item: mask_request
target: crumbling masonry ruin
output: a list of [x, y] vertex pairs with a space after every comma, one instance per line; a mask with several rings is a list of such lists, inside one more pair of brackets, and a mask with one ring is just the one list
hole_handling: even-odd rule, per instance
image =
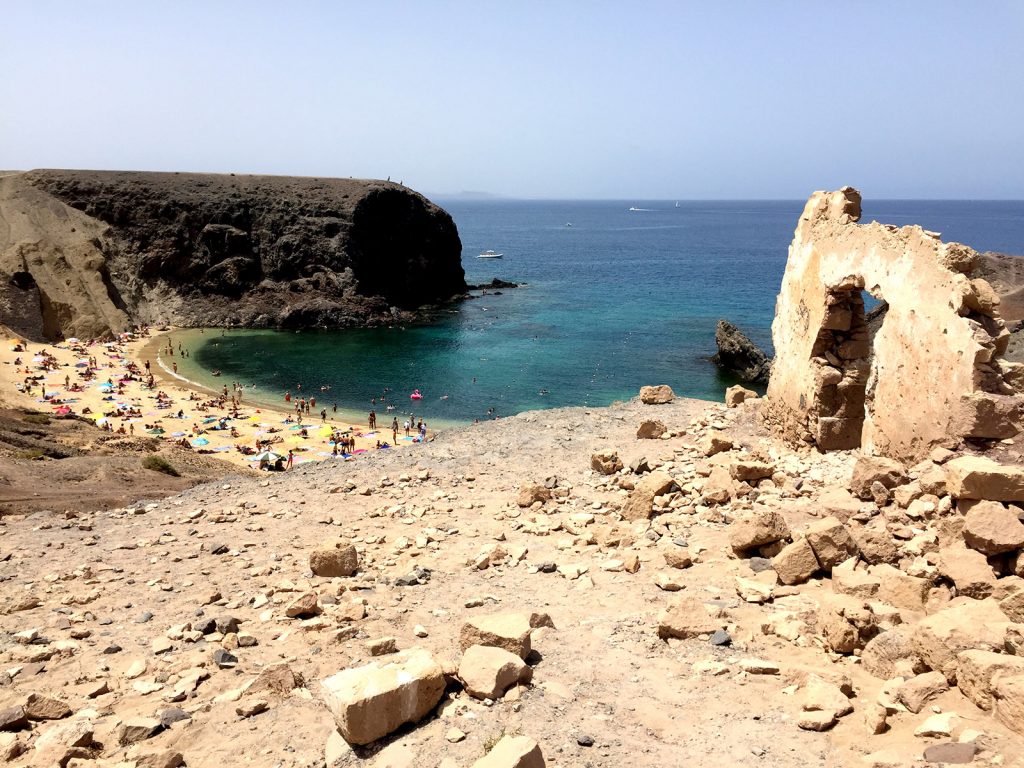
[[[1010, 336], [998, 313], [999, 299], [987, 281], [971, 278], [979, 254], [962, 244], [941, 242], [938, 235], [914, 226], [898, 228], [876, 222], [860, 226], [861, 195], [848, 186], [834, 193], [816, 192], [808, 199], [793, 238], [772, 329], [776, 354], [763, 413], [771, 429], [791, 443], [808, 443], [822, 450], [861, 448], [867, 452], [907, 460], [919, 459], [936, 445], [951, 445], [965, 439], [982, 441], [1009, 438], [1019, 432], [1024, 411], [1024, 366], [1002, 360]], [[866, 312], [864, 290], [879, 303]]]

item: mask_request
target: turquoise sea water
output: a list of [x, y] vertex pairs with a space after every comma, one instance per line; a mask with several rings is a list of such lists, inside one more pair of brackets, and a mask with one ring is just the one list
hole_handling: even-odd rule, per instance
[[[431, 325], [422, 327], [296, 333], [256, 331], [189, 333], [187, 340], [194, 353], [186, 372], [215, 385], [233, 381], [255, 384], [258, 397], [279, 403], [285, 391], [316, 394], [320, 404], [358, 413], [366, 413], [385, 391], [399, 414], [412, 412], [438, 425], [513, 414], [524, 410], [572, 405], [602, 406], [634, 396], [641, 384], [666, 383], [685, 396], [717, 400], [730, 383], [707, 358], [715, 352], [714, 331], [718, 318], [730, 318], [760, 344], [770, 349], [770, 326], [790, 240], [804, 201], [701, 202], [647, 201], [439, 201], [454, 217], [463, 243], [463, 261], [468, 283], [482, 283], [496, 277], [526, 285], [463, 303]], [[900, 225], [915, 223], [980, 249], [1024, 254], [1024, 203], [981, 201], [866, 201], [864, 218]], [[505, 253], [502, 260], [480, 260], [475, 256], [486, 248]], [[211, 379], [195, 367], [222, 371], [221, 379]], [[415, 388], [424, 395], [420, 402], [408, 399]]]

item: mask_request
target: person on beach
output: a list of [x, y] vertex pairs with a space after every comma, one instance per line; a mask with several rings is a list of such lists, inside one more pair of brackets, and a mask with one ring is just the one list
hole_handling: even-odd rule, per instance
[[326, 423], [327, 419], [327, 412], [326, 408], [325, 408], [321, 410], [321, 416], [322, 422]]
[[397, 444], [397, 436], [398, 426], [397, 419], [395, 419], [392, 424], [392, 428], [393, 438], [392, 442]]
[[290, 403], [292, 398], [290, 391], [289, 391], [285, 393], [284, 399], [286, 403]]
[[287, 464], [287, 469], [290, 470], [293, 468], [294, 454], [292, 449], [289, 449], [288, 453]]
[[371, 410], [369, 414], [368, 421], [368, 426], [370, 430], [374, 430], [376, 427], [376, 415], [375, 410]]

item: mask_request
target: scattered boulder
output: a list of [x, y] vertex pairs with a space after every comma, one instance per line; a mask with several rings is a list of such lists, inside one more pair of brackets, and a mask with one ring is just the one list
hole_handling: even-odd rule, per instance
[[772, 560], [772, 567], [778, 575], [779, 581], [787, 585], [794, 585], [804, 583], [820, 568], [818, 561], [811, 546], [805, 538], [799, 538], [782, 549]]
[[355, 574], [359, 566], [359, 558], [356, 549], [352, 543], [343, 539], [336, 539], [311, 552], [309, 556], [309, 568], [315, 575], [325, 577], [348, 577]]
[[732, 522], [729, 529], [729, 542], [733, 550], [738, 553], [743, 553], [771, 543], [789, 538], [790, 530], [783, 516], [778, 512], [772, 509], [759, 509], [743, 517]]
[[769, 463], [750, 459], [733, 461], [729, 466], [729, 472], [731, 477], [738, 482], [744, 482], [753, 483], [759, 480], [772, 477], [775, 471], [775, 466]]
[[1000, 464], [986, 457], [976, 456], [961, 456], [947, 462], [943, 465], [946, 472], [948, 489], [951, 496], [957, 499], [973, 499], [999, 501], [1024, 501], [1024, 466]]
[[953, 583], [958, 594], [979, 599], [983, 599], [991, 595], [996, 583], [996, 577], [985, 556], [981, 553], [961, 545], [946, 547], [939, 551], [938, 572]]
[[712, 430], [699, 442], [699, 448], [706, 457], [710, 457], [730, 450], [734, 447], [732, 441], [716, 430]]
[[639, 395], [641, 402], [649, 405], [666, 404], [672, 402], [675, 396], [671, 387], [667, 385], [642, 386]]
[[845, 595], [827, 594], [822, 596], [817, 613], [817, 626], [827, 648], [837, 653], [850, 654], [861, 648], [877, 634], [878, 628], [873, 612], [865, 601]]
[[956, 681], [957, 655], [965, 650], [983, 650], [996, 651], [1002, 649], [1007, 619], [993, 599], [977, 600], [966, 598], [958, 598], [947, 607], [919, 621], [911, 627], [911, 638], [915, 651], [925, 664], [932, 669], [943, 673], [949, 682]]
[[477, 617], [466, 622], [461, 629], [459, 638], [460, 648], [464, 652], [474, 645], [501, 648], [525, 660], [531, 651], [531, 633], [534, 626], [531, 615], [522, 613], [508, 613]]
[[474, 645], [466, 649], [458, 668], [458, 676], [471, 696], [480, 699], [498, 699], [512, 685], [529, 680], [532, 671], [518, 655], [497, 647]]
[[999, 502], [981, 501], [971, 505], [964, 518], [962, 534], [967, 546], [987, 556], [997, 555], [1019, 549], [1024, 547], [1024, 526], [1018, 518], [1018, 514]]
[[758, 399], [758, 394], [752, 390], [743, 387], [739, 385], [735, 385], [726, 390], [724, 401], [727, 407], [732, 408], [737, 407], [748, 400]]
[[605, 475], [610, 475], [615, 473], [622, 469], [624, 465], [615, 451], [611, 449], [603, 449], [592, 454], [591, 459], [591, 468], [600, 474]]
[[542, 485], [536, 484], [527, 484], [520, 488], [517, 498], [517, 505], [522, 508], [526, 508], [537, 502], [544, 502], [550, 500], [552, 496], [551, 490]]
[[426, 648], [413, 648], [390, 657], [387, 663], [376, 662], [339, 672], [322, 681], [322, 698], [333, 715], [338, 729], [347, 742], [354, 745], [368, 744], [392, 732], [404, 724], [417, 722], [433, 710], [443, 695], [445, 684], [442, 668]]
[[985, 710], [991, 710], [993, 703], [993, 680], [998, 675], [1024, 675], [1024, 658], [1007, 654], [981, 650], [968, 650], [957, 654], [957, 670], [956, 679], [959, 690], [979, 708]]
[[882, 484], [885, 488], [891, 490], [908, 481], [906, 469], [900, 462], [893, 459], [882, 457], [861, 455], [856, 460], [849, 485], [851, 492], [860, 499], [867, 500], [872, 500], [872, 485], [877, 482]]
[[73, 713], [71, 707], [61, 700], [33, 693], [26, 698], [24, 705], [24, 712], [30, 720], [58, 720], [69, 716]]
[[165, 729], [162, 723], [158, 718], [140, 717], [120, 723], [115, 729], [114, 734], [118, 744], [122, 746], [127, 746], [151, 738]]
[[658, 620], [658, 636], [663, 639], [674, 638], [687, 639], [704, 635], [709, 635], [722, 628], [722, 623], [718, 620], [711, 617], [702, 602], [697, 598], [685, 596], [676, 596], [660, 614]]
[[23, 706], [11, 706], [0, 710], [0, 732], [21, 730], [29, 728], [29, 721]]
[[810, 674], [801, 687], [800, 705], [803, 712], [824, 711], [832, 712], [834, 716], [841, 717], [851, 713], [854, 708], [848, 697], [838, 685], [827, 681], [815, 674]]
[[534, 740], [524, 736], [504, 736], [484, 757], [474, 762], [471, 768], [544, 768], [546, 764], [539, 746]]
[[655, 498], [668, 492], [674, 487], [675, 483], [672, 477], [663, 471], [655, 471], [643, 476], [636, 484], [634, 489], [629, 495], [621, 510], [622, 517], [626, 520], [632, 521], [650, 518], [653, 512]]
[[322, 610], [316, 593], [311, 591], [302, 594], [291, 601], [285, 609], [285, 615], [290, 618], [303, 618], [316, 616], [321, 614]]
[[1005, 676], [997, 676], [994, 681], [992, 690], [993, 710], [997, 720], [1007, 727], [1019, 734], [1024, 735], [1024, 675], [1009, 675]]
[[928, 579], [912, 576], [886, 563], [877, 565], [872, 565], [869, 569], [869, 574], [878, 580], [879, 584], [876, 596], [880, 601], [904, 610], [923, 613], [932, 584]]
[[883, 680], [888, 680], [898, 676], [906, 677], [910, 675], [917, 675], [927, 670], [917, 655], [908, 631], [898, 628], [880, 633], [868, 642], [861, 651], [861, 662], [864, 669], [874, 676]]
[[968, 742], [947, 742], [928, 746], [924, 751], [923, 756], [926, 763], [951, 765], [956, 764], [970, 764], [979, 750], [976, 744]]
[[949, 686], [945, 677], [941, 672], [933, 671], [918, 675], [906, 681], [897, 687], [895, 691], [895, 696], [898, 702], [902, 704], [911, 712], [916, 714], [920, 712], [929, 701], [948, 690]]
[[812, 523], [807, 529], [805, 533], [806, 538], [823, 569], [829, 570], [846, 560], [858, 554], [857, 545], [848, 529], [836, 517], [830, 517]]
[[656, 420], [645, 420], [639, 426], [636, 433], [637, 439], [657, 439], [662, 437], [667, 431], [666, 425], [660, 421]]

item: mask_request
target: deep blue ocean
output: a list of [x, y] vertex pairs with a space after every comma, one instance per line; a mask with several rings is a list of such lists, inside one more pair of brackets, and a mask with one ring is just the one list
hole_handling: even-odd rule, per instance
[[[460, 234], [467, 282], [484, 283], [495, 277], [525, 285], [465, 302], [427, 327], [292, 333], [252, 331], [187, 336], [194, 364], [224, 374], [212, 381], [191, 364], [187, 373], [209, 381], [254, 383], [261, 398], [279, 402], [286, 390], [316, 393], [321, 404], [364, 415], [383, 394], [399, 413], [413, 413], [439, 425], [514, 414], [525, 410], [572, 405], [602, 406], [634, 396], [641, 385], [667, 383], [681, 395], [717, 401], [731, 382], [710, 362], [717, 319], [728, 318], [770, 352], [770, 328], [789, 243], [805, 201], [639, 201], [438, 201], [455, 219]], [[1024, 201], [867, 201], [862, 221], [920, 225], [978, 249], [1024, 254]], [[503, 259], [483, 260], [475, 257], [487, 248], [504, 254]], [[408, 399], [417, 388], [423, 400]]]

